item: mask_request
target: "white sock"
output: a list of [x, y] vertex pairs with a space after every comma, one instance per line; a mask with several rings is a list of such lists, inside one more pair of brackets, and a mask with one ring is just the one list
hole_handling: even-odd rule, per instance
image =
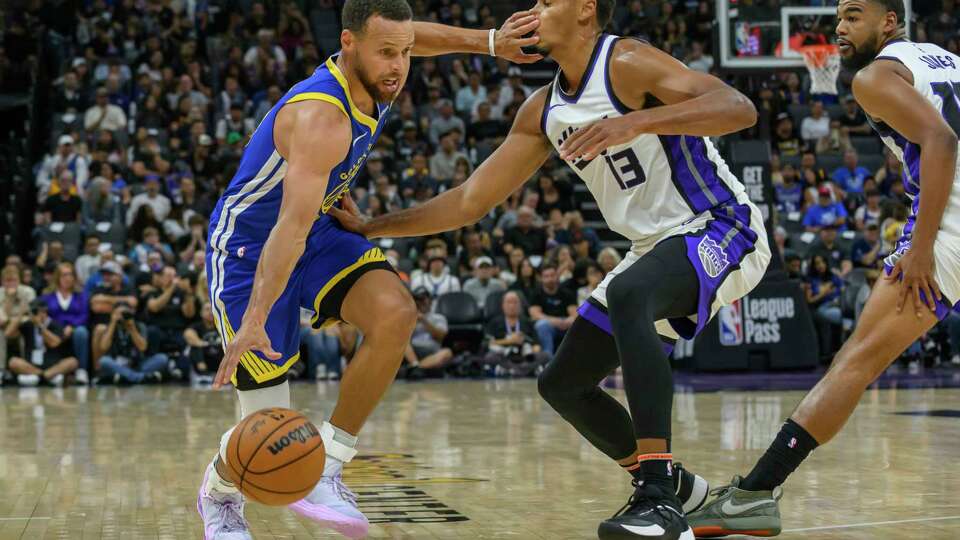
[[237, 393], [241, 408], [241, 419], [246, 417], [252, 413], [262, 409], [275, 407], [286, 408], [290, 408], [290, 395], [289, 382], [285, 381], [281, 384], [253, 390], [237, 391]]
[[214, 460], [204, 488], [206, 494], [210, 496], [214, 490], [219, 494], [235, 494], [239, 489], [230, 481], [221, 477], [216, 468], [217, 457], [219, 457], [222, 463], [229, 467], [223, 457], [226, 453], [227, 444], [235, 426], [222, 435], [221, 440], [220, 449]]
[[324, 422], [321, 427], [320, 432], [324, 443], [326, 455], [323, 476], [328, 477], [335, 476], [341, 472], [344, 464], [352, 460], [357, 452], [355, 449], [358, 439], [357, 437], [335, 426], [329, 422]]

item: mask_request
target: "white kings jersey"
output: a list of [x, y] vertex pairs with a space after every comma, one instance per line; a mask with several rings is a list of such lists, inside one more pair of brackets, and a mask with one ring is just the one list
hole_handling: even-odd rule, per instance
[[[590, 161], [577, 160], [567, 162], [584, 182], [596, 200], [602, 214], [610, 229], [634, 242], [634, 250], [644, 254], [662, 239], [702, 228], [710, 218], [710, 210], [729, 204], [750, 204], [742, 184], [731, 172], [709, 139], [695, 136], [660, 136], [653, 134], [642, 134], [627, 143], [607, 148], [601, 155]], [[611, 53], [618, 36], [602, 34], [594, 49], [579, 88], [572, 96], [561, 88], [563, 78], [560, 70], [550, 86], [541, 119], [541, 129], [557, 150], [571, 134], [604, 118], [621, 116], [631, 112], [614, 94], [609, 74]]]
[[[941, 113], [952, 129], [960, 136], [960, 58], [936, 45], [899, 40], [887, 44], [878, 54], [877, 59], [893, 60], [902, 63], [912, 74], [914, 88]], [[920, 146], [908, 140], [884, 123], [871, 121], [871, 123], [886, 145], [903, 163], [903, 181], [906, 192], [913, 202], [909, 218], [904, 228], [901, 241], [892, 259], [902, 254], [909, 245], [919, 205], [919, 196], [923, 183], [920, 176]], [[960, 164], [959, 162], [951, 194], [941, 222], [940, 232], [948, 233], [955, 241], [960, 240]], [[951, 298], [955, 302], [960, 298]]]

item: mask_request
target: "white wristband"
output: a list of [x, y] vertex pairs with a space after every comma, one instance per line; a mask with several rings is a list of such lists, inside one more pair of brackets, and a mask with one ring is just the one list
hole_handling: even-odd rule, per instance
[[488, 52], [490, 56], [496, 56], [495, 51], [495, 35], [496, 29], [491, 27], [488, 34]]

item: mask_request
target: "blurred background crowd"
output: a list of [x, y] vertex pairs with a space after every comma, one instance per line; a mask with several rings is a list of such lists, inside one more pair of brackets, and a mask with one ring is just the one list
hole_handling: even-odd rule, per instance
[[[292, 84], [304, 78], [340, 46], [338, 1], [178, 0], [30, 1], [7, 2], [0, 18], [0, 93], [12, 112], [3, 121], [0, 174], [5, 194], [2, 211], [6, 227], [0, 298], [0, 367], [5, 382], [24, 384], [108, 383], [129, 384], [175, 380], [207, 381], [218, 365], [222, 347], [211, 318], [203, 260], [209, 214], [237, 167], [245, 143], [267, 111]], [[522, 188], [475, 226], [428, 238], [382, 240], [381, 246], [410, 288], [422, 313], [400, 374], [407, 377], [533, 374], [549, 359], [582, 302], [628, 250], [630, 244], [608, 230], [585, 188], [555, 156]], [[810, 94], [807, 75], [794, 71], [723, 77], [753, 99], [761, 115], [755, 128], [717, 141], [727, 155], [740, 145], [762, 143], [772, 151], [773, 235], [784, 272], [801, 283], [817, 322], [821, 355], [826, 361], [854, 324], [885, 254], [890, 253], [909, 212], [900, 163], [884, 149], [841, 78], [840, 97]], [[352, 193], [362, 211], [374, 216], [415, 205], [459, 184], [501, 143], [521, 103], [554, 74], [550, 62], [520, 67], [487, 56], [457, 55], [415, 59], [405, 88]], [[703, 0], [632, 0], [618, 4], [609, 32], [645, 38], [696, 70], [716, 72], [713, 47], [714, 2]], [[303, 313], [303, 358], [293, 375], [315, 379], [338, 378], [362, 337], [345, 324], [314, 331]], [[517, 6], [503, 1], [413, 0], [417, 18], [466, 27], [495, 28]], [[917, 41], [933, 41], [958, 54], [957, 16], [953, 0], [918, 4]], [[952, 316], [928, 340], [943, 342], [948, 360], [960, 344], [960, 325]], [[923, 340], [907, 354], [916, 363], [931, 346]], [[776, 7], [777, 1], [743, 0], [744, 7]]]

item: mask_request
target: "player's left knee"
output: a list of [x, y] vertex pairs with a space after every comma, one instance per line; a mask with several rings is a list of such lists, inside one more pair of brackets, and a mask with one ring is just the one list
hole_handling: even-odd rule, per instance
[[371, 315], [370, 331], [364, 331], [365, 336], [370, 339], [379, 339], [395, 337], [405, 342], [412, 333], [417, 321], [417, 309], [413, 299], [402, 291], [386, 293], [379, 299], [375, 310]]

